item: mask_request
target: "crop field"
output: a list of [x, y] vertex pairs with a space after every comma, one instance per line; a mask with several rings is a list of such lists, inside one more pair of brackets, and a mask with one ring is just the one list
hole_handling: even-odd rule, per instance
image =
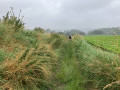
[[102, 36], [98, 35], [99, 36], [95, 35], [93, 36], [85, 36], [85, 40], [89, 43], [95, 46], [103, 49], [107, 51], [113, 52], [119, 54], [120, 54], [120, 36], [116, 35], [104, 35], [106, 36], [100, 35]]

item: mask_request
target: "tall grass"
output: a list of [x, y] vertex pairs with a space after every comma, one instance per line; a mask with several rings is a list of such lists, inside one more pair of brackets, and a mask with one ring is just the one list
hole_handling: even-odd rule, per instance
[[50, 88], [50, 81], [52, 73], [52, 66], [56, 61], [56, 57], [54, 53], [48, 50], [50, 49], [44, 46], [40, 46], [37, 50], [33, 48], [24, 50], [17, 55], [13, 60], [9, 59], [4, 60], [0, 65], [0, 78], [1, 76], [0, 87], [2, 89], [8, 89], [15, 90], [15, 89], [19, 90], [24, 89], [31, 90], [42, 89], [43, 87], [43, 90], [48, 89], [49, 86]]
[[5, 50], [4, 49], [0, 49], [0, 62], [3, 62], [5, 60], [6, 56]]
[[119, 70], [120, 64], [119, 60], [119, 56], [115, 54], [97, 49], [88, 44], [86, 41], [85, 42], [81, 36], [74, 36], [72, 40], [68, 40], [68, 43], [64, 44], [60, 51], [62, 53], [59, 53], [61, 61], [60, 62], [60, 67], [57, 75], [57, 79], [60, 80], [60, 81], [57, 87], [58, 87], [57, 90], [61, 90], [61, 88], [64, 90], [85, 90], [83, 89], [92, 90], [103, 90], [101, 89], [110, 90], [118, 90], [120, 89], [119, 74], [120, 76]]
[[75, 49], [74, 44], [72, 41], [67, 41], [69, 42], [65, 44], [61, 50], [61, 56], [63, 56], [63, 60], [61, 61], [60, 70], [57, 76], [60, 80], [63, 85], [63, 90], [82, 90], [86, 89], [84, 87], [84, 78], [81, 74], [81, 70], [80, 72], [79, 67], [77, 60], [75, 56], [74, 47]]
[[66, 42], [66, 37], [62, 37], [62, 35], [54, 33], [51, 33], [49, 40], [48, 38], [48, 43], [50, 43], [52, 45], [53, 49], [59, 49], [63, 44], [65, 40]]
[[16, 44], [17, 42], [23, 44], [24, 46], [31, 47], [36, 47], [37, 44], [39, 44], [38, 36], [36, 32], [32, 31], [22, 30], [24, 31], [19, 31], [19, 33], [17, 33], [13, 34], [13, 38], [16, 40]]
[[45, 38], [46, 36], [46, 41], [43, 37], [42, 39], [42, 34], [35, 31], [21, 30], [20, 32], [19, 30], [14, 32], [13, 28], [11, 28], [12, 25], [5, 24], [1, 23], [0, 26], [0, 67], [0, 89], [5, 90], [47, 90], [51, 87], [53, 86], [51, 82], [53, 74], [53, 67], [56, 63], [57, 61], [57, 57], [51, 45], [47, 43], [48, 38], [47, 34], [44, 34]]
[[[82, 72], [82, 76], [83, 74], [86, 78], [86, 85], [88, 88], [92, 86], [94, 86], [92, 87], [98, 89], [102, 89], [105, 88], [103, 89], [114, 90], [119, 90], [120, 88], [118, 81], [119, 81], [119, 70], [118, 68], [120, 67], [119, 56], [116, 55], [112, 53], [107, 52], [97, 49], [93, 48], [92, 46], [88, 44], [83, 40], [77, 39], [76, 42], [77, 43], [76, 46], [77, 50], [76, 48], [76, 57], [78, 58], [80, 67], [81, 67], [80, 69]], [[115, 82], [114, 83], [114, 84], [111, 83]], [[108, 85], [110, 86], [107, 86]]]
[[21, 11], [20, 9], [19, 16], [17, 18], [14, 13], [13, 8], [12, 7], [10, 12], [9, 10], [5, 16], [4, 15], [0, 23], [5, 24], [3, 25], [7, 25], [12, 28], [13, 31], [15, 32], [19, 30], [24, 28], [24, 26], [25, 22], [24, 24], [22, 20], [24, 16], [21, 17]]

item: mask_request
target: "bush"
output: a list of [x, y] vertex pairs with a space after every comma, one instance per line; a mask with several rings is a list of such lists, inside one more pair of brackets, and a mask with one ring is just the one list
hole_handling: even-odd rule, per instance
[[36, 32], [30, 31], [20, 31], [20, 32], [13, 34], [13, 36], [16, 40], [19, 44], [20, 43], [25, 46], [30, 47], [36, 47], [37, 43], [38, 45], [38, 40]]
[[35, 29], [34, 27], [34, 31], [36, 31], [40, 33], [45, 33], [45, 30], [44, 29], [40, 27], [36, 27]]
[[20, 9], [19, 17], [16, 17], [13, 11], [13, 8], [11, 8], [11, 11], [7, 12], [6, 16], [3, 16], [3, 20], [2, 18], [1, 23], [5, 24], [3, 25], [8, 25], [13, 28], [15, 32], [19, 30], [24, 28], [25, 22], [24, 24], [22, 20], [23, 18], [24, 17], [20, 18], [21, 12], [21, 11]]
[[55, 33], [51, 33], [50, 39], [48, 39], [48, 42], [51, 43], [53, 48], [55, 49], [59, 48], [62, 44], [62, 40], [63, 41], [61, 36], [60, 35]]

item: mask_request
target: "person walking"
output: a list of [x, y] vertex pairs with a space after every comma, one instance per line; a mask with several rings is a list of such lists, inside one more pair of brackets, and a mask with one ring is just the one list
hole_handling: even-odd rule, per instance
[[70, 35], [69, 37], [70, 41], [72, 38]]

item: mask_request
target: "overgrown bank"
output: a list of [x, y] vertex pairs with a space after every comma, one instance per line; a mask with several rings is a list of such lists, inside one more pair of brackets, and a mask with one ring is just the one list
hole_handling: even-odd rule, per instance
[[3, 28], [4, 24], [3, 26], [0, 26], [0, 31], [4, 31], [0, 38], [1, 42], [0, 43], [0, 88], [4, 90], [4, 89], [11, 90], [20, 90], [24, 89], [35, 90], [39, 90], [39, 89], [43, 90], [47, 90], [52, 86], [51, 82], [51, 78], [53, 74], [53, 67], [56, 63], [57, 61], [57, 57], [52, 48], [51, 44], [48, 44], [47, 41], [47, 37], [49, 37], [50, 36], [45, 34], [43, 35], [40, 33], [34, 31], [30, 31], [22, 30], [18, 32], [11, 33], [11, 31], [6, 30], [6, 27]]
[[[117, 55], [97, 49], [94, 48], [83, 40], [84, 41], [79, 40], [75, 41], [78, 43], [76, 47], [78, 47], [76, 53], [76, 55], [79, 61], [80, 69], [82, 73], [82, 75], [86, 78], [85, 87], [86, 87], [90, 88], [92, 85], [92, 88], [97, 89], [104, 89], [102, 88], [110, 90], [114, 89], [119, 90], [120, 87], [118, 81], [119, 81], [119, 69], [118, 69], [120, 65], [119, 58]], [[112, 84], [112, 82], [118, 82], [116, 83]]]
[[[57, 79], [58, 77], [61, 83], [62, 83], [60, 87], [64, 88], [62, 89], [65, 90], [85, 90], [83, 89], [90, 90], [103, 90], [101, 89], [110, 90], [118, 90], [120, 89], [119, 74], [120, 76], [119, 70], [120, 64], [119, 60], [119, 56], [116, 55], [112, 53], [107, 52], [97, 49], [94, 48], [85, 41], [80, 38], [82, 37], [77, 36], [77, 37], [75, 36], [72, 41], [68, 41], [68, 43], [67, 43], [63, 46], [61, 50], [61, 55], [59, 56], [63, 57], [61, 63], [59, 72], [57, 76]], [[58, 90], [62, 90], [60, 89], [58, 88]]]

